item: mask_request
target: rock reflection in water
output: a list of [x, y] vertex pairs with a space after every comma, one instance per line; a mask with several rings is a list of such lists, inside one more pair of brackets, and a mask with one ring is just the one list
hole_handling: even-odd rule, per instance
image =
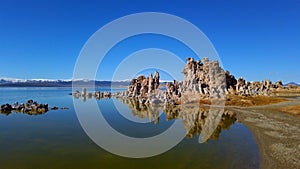
[[26, 114], [31, 116], [34, 115], [42, 115], [47, 113], [47, 111], [43, 112], [29, 111], [27, 112], [23, 111], [25, 112], [14, 110], [10, 111], [9, 112], [7, 111], [0, 111], [0, 113], [7, 116], [11, 114], [11, 113], [22, 114]]
[[138, 100], [130, 98], [131, 99], [120, 98], [119, 99], [123, 104], [127, 104], [129, 109], [133, 110], [132, 111], [132, 115], [134, 116], [137, 116], [138, 118], [143, 119], [148, 118], [149, 120], [149, 122], [154, 122], [154, 124], [158, 124], [159, 120], [159, 113], [161, 109], [161, 107], [159, 106], [151, 106], [144, 104], [140, 104]]
[[195, 136], [199, 136], [199, 143], [206, 142], [211, 139], [218, 140], [220, 134], [224, 129], [229, 130], [230, 126], [234, 124], [237, 119], [236, 117], [236, 113], [228, 110], [224, 110], [224, 108], [200, 106], [199, 104], [169, 105], [171, 104], [157, 105], [156, 106], [150, 105], [140, 104], [138, 100], [134, 99], [130, 99], [118, 98], [123, 104], [127, 104], [132, 111], [132, 115], [138, 117], [142, 119], [148, 118], [150, 122], [158, 123], [160, 118], [159, 113], [161, 111], [165, 113], [167, 122], [175, 119], [182, 120], [184, 126], [186, 130], [186, 135], [188, 138], [192, 138]]

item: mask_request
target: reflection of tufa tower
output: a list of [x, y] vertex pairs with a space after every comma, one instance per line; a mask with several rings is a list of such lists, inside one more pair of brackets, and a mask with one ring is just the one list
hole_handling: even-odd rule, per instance
[[[141, 119], [148, 118], [150, 123], [153, 122], [155, 123], [153, 124], [158, 124], [159, 122], [159, 108], [157, 107], [149, 106], [144, 104], [140, 104], [138, 101], [138, 100], [131, 98], [127, 99], [121, 101], [127, 104], [128, 104], [128, 109], [129, 107], [132, 111], [132, 115], [135, 116], [136, 116]], [[121, 99], [123, 98], [118, 98]]]
[[212, 107], [208, 108], [209, 107], [201, 107], [197, 105], [186, 105], [182, 107], [178, 118], [181, 118], [183, 122], [185, 128], [187, 132], [187, 137], [191, 138], [195, 136], [195, 134], [200, 136], [199, 139], [199, 143], [206, 142], [211, 139], [215, 139], [216, 140], [218, 139], [220, 134], [223, 129], [229, 129], [229, 126], [235, 123], [236, 119], [236, 115], [234, 112], [226, 110], [225, 112], [223, 108]]
[[159, 111], [165, 112], [166, 120], [169, 121], [175, 119], [181, 119], [183, 123], [184, 127], [186, 131], [186, 135], [188, 138], [192, 138], [195, 136], [199, 135], [199, 143], [206, 142], [212, 139], [217, 140], [221, 133], [223, 129], [228, 130], [231, 125], [237, 120], [236, 115], [234, 112], [217, 107], [202, 107], [197, 104], [185, 104], [177, 106], [173, 105], [166, 104], [162, 106], [155, 106], [144, 104], [140, 104], [139, 101], [133, 98], [117, 98], [128, 105], [128, 109], [129, 107], [132, 111], [132, 115], [142, 119], [148, 118], [150, 122], [154, 122], [154, 124], [158, 124], [160, 119]]

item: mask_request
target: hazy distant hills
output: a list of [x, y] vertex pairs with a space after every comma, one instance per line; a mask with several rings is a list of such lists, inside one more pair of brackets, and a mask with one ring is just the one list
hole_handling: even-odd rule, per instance
[[[72, 81], [70, 80], [51, 80], [43, 79], [31, 80], [13, 79], [4, 78], [0, 79], [0, 87], [72, 87]], [[94, 83], [96, 87], [128, 87], [126, 86], [130, 85], [130, 81], [107, 81], [87, 80], [75, 80], [77, 81], [73, 81], [74, 85], [80, 87], [88, 87], [93, 85]]]

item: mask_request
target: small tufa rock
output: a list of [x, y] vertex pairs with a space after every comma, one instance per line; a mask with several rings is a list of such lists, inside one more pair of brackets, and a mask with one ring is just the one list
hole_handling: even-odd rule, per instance
[[84, 96], [86, 96], [87, 92], [86, 93], [86, 88], [83, 88], [82, 91], [81, 95]]
[[79, 91], [77, 90], [76, 89], [72, 95], [76, 98], [79, 98], [81, 95]]
[[103, 93], [103, 97], [110, 98], [112, 96], [111, 92], [106, 91], [104, 92]]

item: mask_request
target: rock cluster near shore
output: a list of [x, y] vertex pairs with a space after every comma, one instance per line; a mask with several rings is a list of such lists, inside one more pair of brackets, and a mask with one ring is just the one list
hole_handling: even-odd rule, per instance
[[273, 84], [269, 79], [261, 82], [249, 82], [241, 77], [237, 79], [227, 71], [226, 71], [220, 66], [218, 61], [211, 61], [207, 58], [202, 58], [204, 59], [195, 61], [193, 58], [186, 58], [187, 63], [183, 70], [184, 78], [182, 82], [175, 81], [166, 84], [166, 90], [164, 91], [158, 89], [159, 85], [159, 74], [156, 70], [154, 77], [150, 73], [150, 77], [145, 77], [143, 74], [136, 79], [133, 79], [127, 91], [117, 93], [116, 97], [123, 97], [136, 98], [141, 104], [161, 103], [176, 104], [193, 102], [197, 102], [201, 99], [226, 99], [226, 95], [231, 94], [241, 96], [266, 96], [271, 95], [274, 90], [284, 88], [282, 82], [279, 81]]

